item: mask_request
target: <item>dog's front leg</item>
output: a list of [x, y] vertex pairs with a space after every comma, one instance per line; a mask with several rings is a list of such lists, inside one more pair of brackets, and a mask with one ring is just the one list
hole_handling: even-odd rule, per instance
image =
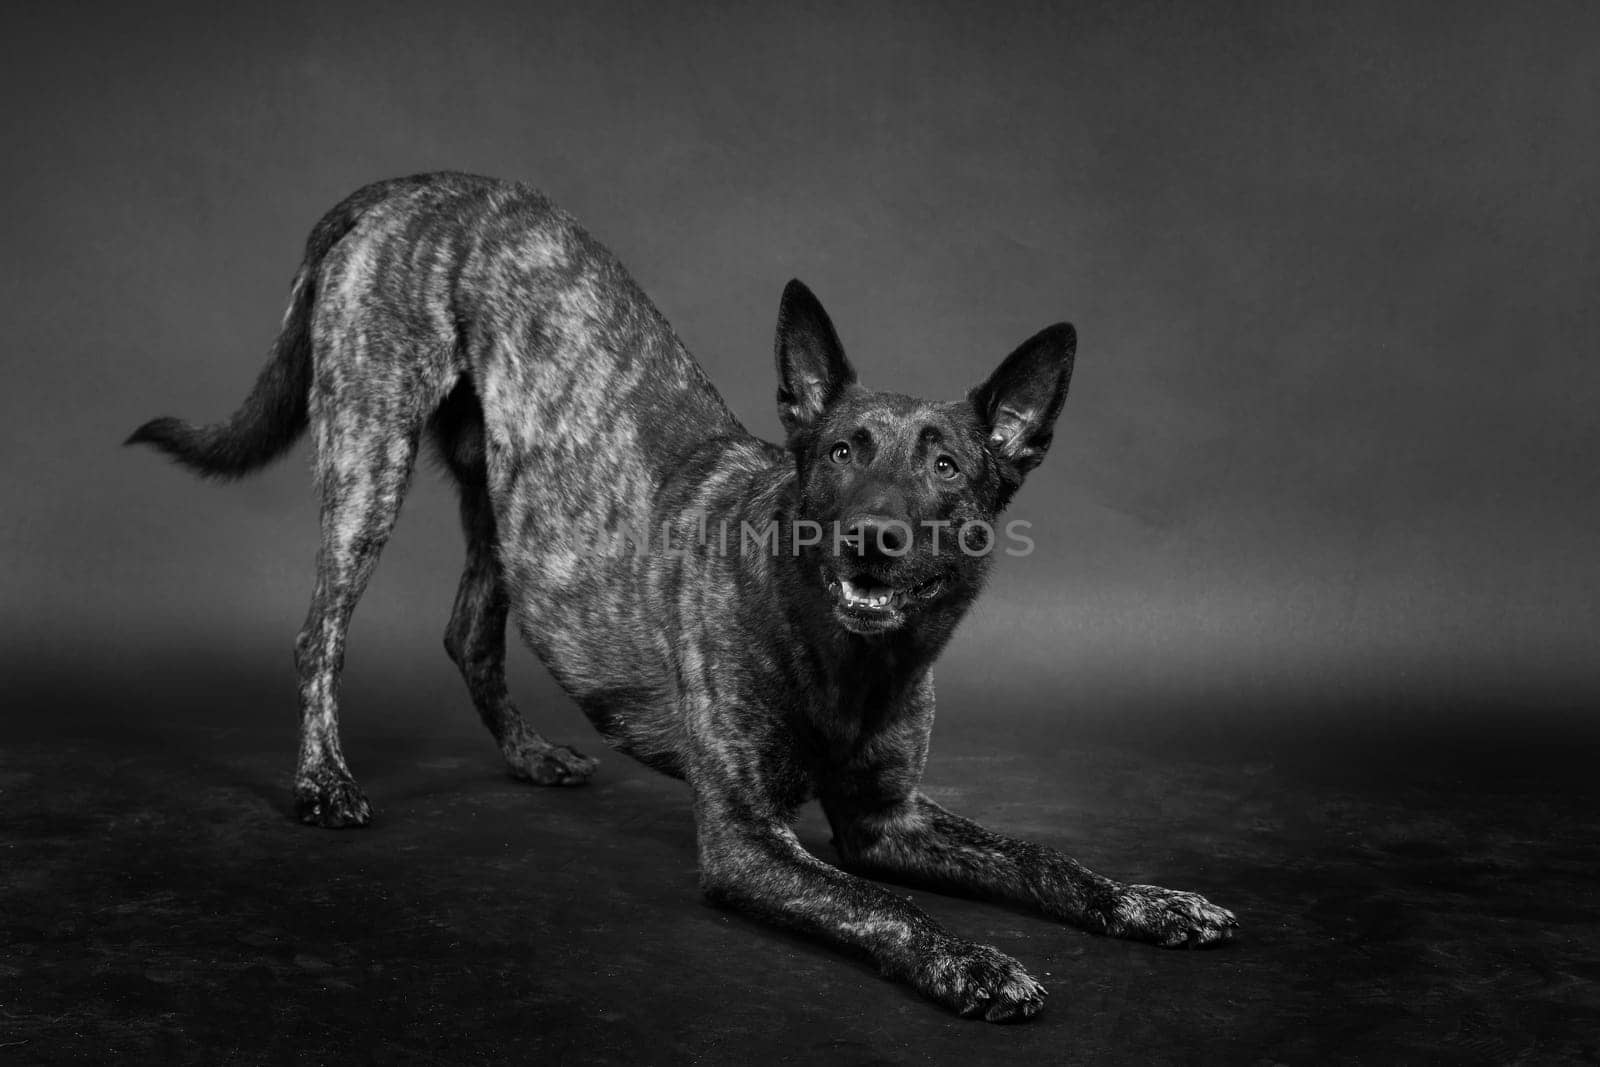
[[1001, 835], [950, 812], [915, 791], [901, 800], [868, 806], [824, 800], [835, 834], [835, 843], [849, 867], [871, 873], [969, 893], [1032, 909], [1099, 933], [1147, 941], [1169, 947], [1201, 947], [1229, 941], [1237, 924], [1234, 914], [1196, 894], [1154, 886], [1122, 884], [1094, 872], [1054, 849]]
[[1000, 1022], [1024, 1020], [1042, 1009], [1045, 991], [1016, 961], [993, 948], [955, 938], [907, 898], [831, 866], [805, 851], [785, 822], [753, 815], [747, 806], [697, 791], [696, 805], [702, 885], [711, 900], [757, 914], [776, 923], [835, 944], [869, 954], [883, 973], [908, 983], [929, 998], [962, 1015]]

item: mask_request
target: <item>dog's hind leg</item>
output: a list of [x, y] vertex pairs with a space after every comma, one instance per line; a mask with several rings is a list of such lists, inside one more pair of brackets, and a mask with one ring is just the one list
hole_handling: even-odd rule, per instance
[[484, 486], [461, 485], [461, 514], [467, 540], [467, 560], [445, 636], [446, 650], [461, 672], [479, 715], [496, 740], [514, 777], [545, 785], [575, 785], [584, 783], [596, 768], [596, 761], [569, 747], [550, 742], [526, 722], [511, 701], [505, 681], [505, 664], [508, 599], [495, 556], [493, 515]]
[[294, 787], [297, 818], [306, 823], [331, 828], [363, 826], [370, 822], [370, 806], [346, 765], [338, 734], [338, 693], [348, 626], [356, 603], [365, 588], [393, 526], [413, 468], [420, 426], [390, 404], [346, 405], [318, 414], [313, 396], [313, 421], [316, 425], [318, 473], [322, 496], [321, 540], [313, 601], [295, 646], [302, 714], [300, 751]]
[[431, 428], [440, 452], [458, 484], [461, 518], [467, 546], [466, 562], [444, 639], [445, 649], [463, 676], [475, 708], [499, 746], [514, 777], [545, 785], [583, 784], [596, 768], [596, 761], [571, 748], [551, 742], [527, 724], [510, 699], [505, 678], [506, 634], [510, 603], [497, 558], [495, 520], [487, 488], [480, 409], [469, 382], [459, 383], [434, 417]]

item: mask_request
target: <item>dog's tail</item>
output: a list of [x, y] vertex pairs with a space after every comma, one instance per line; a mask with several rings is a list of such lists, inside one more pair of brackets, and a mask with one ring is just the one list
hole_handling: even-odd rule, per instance
[[153, 445], [196, 473], [220, 479], [235, 479], [258, 469], [285, 453], [307, 428], [311, 373], [311, 321], [320, 266], [331, 249], [354, 227], [364, 212], [383, 195], [376, 187], [367, 187], [343, 202], [321, 219], [308, 238], [304, 259], [294, 279], [290, 301], [272, 355], [238, 410], [224, 422], [200, 426], [172, 417], [159, 417], [143, 424], [124, 443]]

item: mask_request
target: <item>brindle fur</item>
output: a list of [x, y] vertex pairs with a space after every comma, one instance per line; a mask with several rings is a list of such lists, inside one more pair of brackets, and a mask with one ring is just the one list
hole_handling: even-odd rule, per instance
[[[523, 186], [454, 173], [375, 183], [338, 205], [312, 232], [273, 357], [238, 414], [211, 428], [158, 418], [134, 433], [205, 474], [234, 478], [279, 455], [310, 426], [323, 514], [315, 596], [296, 645], [303, 724], [294, 798], [302, 821], [331, 828], [366, 825], [371, 812], [341, 753], [336, 700], [348, 621], [393, 525], [423, 437], [430, 438], [457, 484], [468, 556], [444, 643], [514, 774], [540, 784], [579, 784], [594, 771], [595, 761], [534, 731], [509, 699], [504, 676], [505, 625], [513, 612], [523, 636], [613, 747], [692, 785], [702, 884], [712, 898], [870, 955], [882, 969], [952, 1010], [1001, 1022], [1039, 1012], [1046, 992], [1013, 958], [948, 933], [907, 898], [810, 855], [789, 828], [799, 804], [820, 798], [845, 865], [862, 872], [1009, 901], [1094, 931], [1184, 947], [1228, 941], [1235, 918], [1195, 894], [1115, 882], [1048, 848], [999, 835], [945, 810], [919, 792], [934, 710], [931, 665], [982, 582], [989, 558], [952, 550], [951, 530], [970, 519], [993, 520], [1046, 449], [1067, 389], [1075, 340], [1070, 326], [1053, 326], [1026, 342], [982, 385], [957, 402], [931, 403], [859, 387], [825, 312], [798, 281], [785, 290], [778, 331], [779, 411], [789, 438], [780, 448], [743, 429], [653, 305], [605, 249], [540, 194]], [[897, 587], [921, 589], [896, 624], [871, 633], [836, 600], [828, 578], [859, 567]], [[677, 551], [593, 552], [567, 534], [574, 529], [667, 529]], [[696, 534], [703, 516], [734, 529], [778, 521], [779, 550], [722, 551]], [[870, 553], [866, 535], [893, 518], [916, 524], [911, 550], [896, 559]], [[862, 539], [797, 545], [791, 521], [839, 523]], [[948, 519], [943, 552], [929, 551], [928, 519]], [[939, 455], [960, 468], [954, 480], [933, 473]]]

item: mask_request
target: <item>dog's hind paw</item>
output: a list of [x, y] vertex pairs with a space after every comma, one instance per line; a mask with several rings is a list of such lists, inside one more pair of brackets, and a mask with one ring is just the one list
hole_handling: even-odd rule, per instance
[[1017, 1022], [1031, 1018], [1042, 1010], [1047, 992], [1016, 960], [987, 945], [967, 944], [922, 962], [912, 981], [926, 995], [965, 1018], [980, 1018], [992, 1022]]
[[371, 807], [362, 790], [352, 778], [329, 778], [319, 783], [303, 782], [297, 785], [295, 793], [295, 811], [297, 819], [302, 823], [331, 829], [365, 827], [371, 822]]
[[526, 744], [506, 753], [508, 765], [513, 777], [542, 785], [570, 786], [584, 784], [597, 768], [598, 762], [568, 746], [546, 743], [539, 745]]
[[1127, 885], [1117, 894], [1109, 917], [1108, 932], [1114, 935], [1151, 942], [1169, 948], [1193, 948], [1213, 946], [1232, 940], [1238, 924], [1233, 912], [1213, 904], [1198, 894], [1147, 885]]

